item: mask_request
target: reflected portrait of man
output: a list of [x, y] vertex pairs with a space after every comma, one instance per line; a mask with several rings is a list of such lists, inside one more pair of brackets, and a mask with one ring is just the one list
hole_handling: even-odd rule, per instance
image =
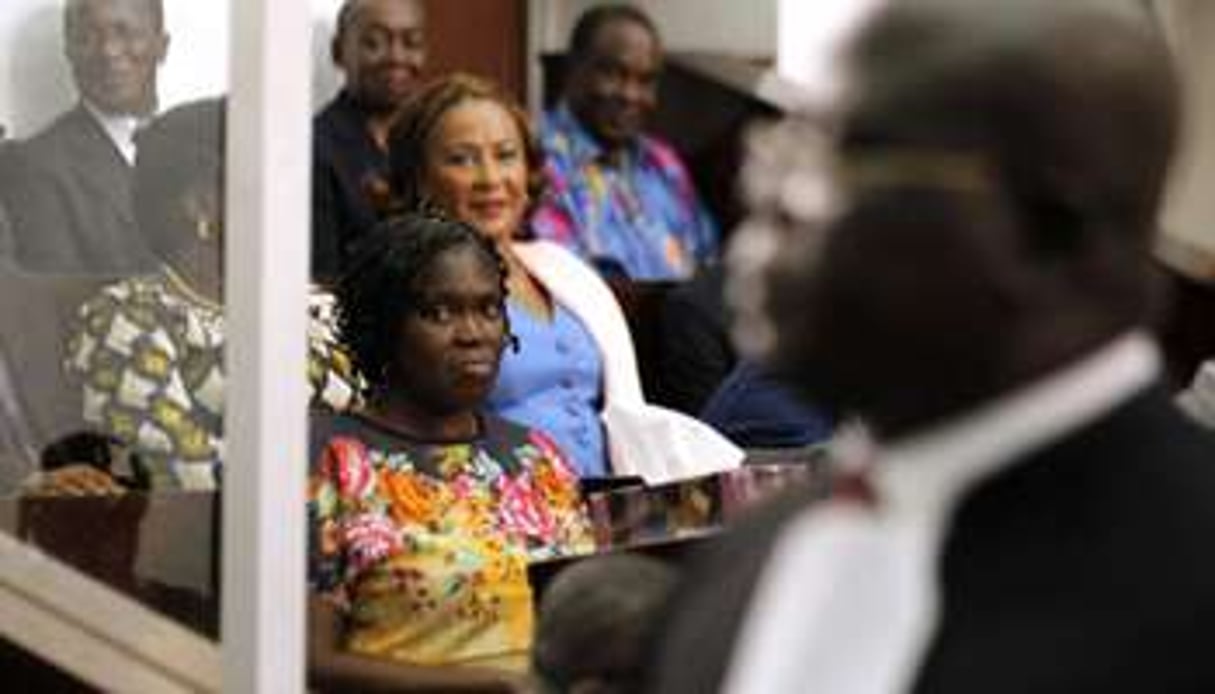
[[107, 273], [137, 271], [155, 262], [137, 230], [132, 209], [132, 189], [135, 131], [157, 113], [157, 73], [167, 54], [170, 39], [165, 29], [162, 0], [66, 0], [63, 16], [64, 47], [79, 102], [41, 131], [14, 146], [0, 185], [0, 196], [12, 219], [12, 258], [23, 268], [39, 271]]
[[343, 88], [314, 119], [313, 190], [313, 276], [320, 281], [334, 280], [344, 268], [353, 242], [374, 225], [387, 195], [387, 137], [393, 115], [420, 82], [426, 60], [425, 12], [422, 0], [346, 0], [340, 8], [331, 48], [332, 61], [344, 75]]

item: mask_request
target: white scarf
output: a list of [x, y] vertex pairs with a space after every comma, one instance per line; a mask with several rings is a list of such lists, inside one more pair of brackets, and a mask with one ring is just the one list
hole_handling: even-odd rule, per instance
[[600, 351], [604, 375], [603, 383], [604, 405], [601, 415], [607, 434], [612, 471], [616, 475], [639, 475], [649, 483], [655, 484], [736, 468], [742, 461], [744, 452], [706, 424], [678, 412], [647, 404], [644, 398], [631, 336], [626, 319], [611, 290], [593, 269], [561, 246], [547, 241], [516, 242], [511, 249], [528, 271], [554, 298], [576, 316], [591, 334]]

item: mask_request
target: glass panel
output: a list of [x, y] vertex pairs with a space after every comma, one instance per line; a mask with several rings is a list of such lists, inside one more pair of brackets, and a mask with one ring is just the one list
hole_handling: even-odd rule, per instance
[[218, 618], [218, 486], [223, 448], [223, 101], [228, 69], [228, 2], [125, 0], [4, 0], [0, 16], [0, 272], [0, 530], [57, 557], [203, 634], [216, 636]]

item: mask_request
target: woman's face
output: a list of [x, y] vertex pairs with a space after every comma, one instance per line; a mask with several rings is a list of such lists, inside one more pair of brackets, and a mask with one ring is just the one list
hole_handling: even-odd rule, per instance
[[420, 407], [434, 415], [451, 415], [477, 410], [495, 383], [505, 334], [504, 299], [498, 275], [491, 261], [481, 249], [465, 244], [441, 252], [416, 280], [419, 291], [415, 309], [404, 318], [390, 373], [394, 374], [394, 386]]
[[505, 242], [514, 236], [522, 226], [528, 202], [527, 184], [528, 166], [523, 138], [509, 112], [497, 102], [478, 99], [458, 104], [442, 116], [425, 146], [425, 161], [421, 190], [432, 202], [460, 220], [472, 224], [496, 241]]

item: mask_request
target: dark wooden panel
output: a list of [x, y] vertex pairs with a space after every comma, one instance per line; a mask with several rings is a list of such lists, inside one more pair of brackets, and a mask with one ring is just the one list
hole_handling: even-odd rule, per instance
[[521, 103], [525, 103], [527, 87], [526, 78], [526, 40], [527, 10], [526, 0], [427, 0], [429, 51], [429, 74], [438, 75], [457, 70], [470, 72], [496, 80]]

